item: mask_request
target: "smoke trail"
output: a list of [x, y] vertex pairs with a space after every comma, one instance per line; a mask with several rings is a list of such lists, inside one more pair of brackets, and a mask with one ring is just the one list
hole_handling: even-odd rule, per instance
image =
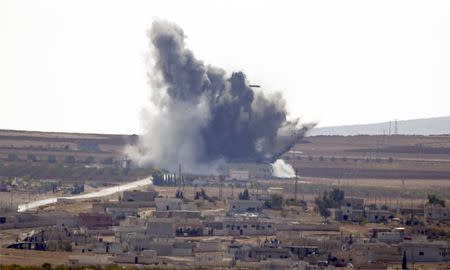
[[285, 161], [281, 159], [279, 159], [274, 162], [274, 163], [271, 164], [273, 169], [273, 173], [271, 174], [275, 177], [282, 178], [293, 178], [297, 175], [295, 175], [295, 171], [291, 165], [286, 163], [285, 162]]
[[233, 72], [230, 76], [222, 69], [210, 66], [195, 58], [193, 52], [185, 47], [185, 36], [182, 29], [176, 25], [165, 21], [154, 21], [148, 34], [154, 63], [149, 70], [149, 79], [152, 91], [151, 100], [153, 109], [144, 113], [144, 134], [140, 136], [138, 145], [128, 147], [127, 152], [134, 162], [142, 166], [150, 165], [175, 170], [180, 162], [185, 170], [199, 172], [213, 172], [226, 160], [263, 160], [272, 157], [281, 146], [293, 143], [294, 138], [282, 135], [287, 132], [298, 131], [296, 136], [302, 136], [306, 128], [299, 126], [298, 121], [288, 122], [285, 102], [280, 93], [268, 95], [261, 91], [257, 92], [250, 88], [243, 72]]

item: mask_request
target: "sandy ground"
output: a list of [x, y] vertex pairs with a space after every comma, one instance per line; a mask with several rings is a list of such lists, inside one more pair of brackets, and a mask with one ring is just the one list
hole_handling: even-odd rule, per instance
[[49, 263], [53, 265], [59, 265], [68, 263], [69, 255], [74, 253], [60, 252], [55, 252], [27, 250], [12, 249], [0, 248], [0, 264], [9, 265], [9, 264], [28, 265], [41, 265], [44, 263]]

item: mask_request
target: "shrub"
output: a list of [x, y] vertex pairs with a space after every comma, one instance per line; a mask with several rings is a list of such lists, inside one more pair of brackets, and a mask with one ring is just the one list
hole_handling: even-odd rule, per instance
[[283, 200], [282, 196], [278, 194], [272, 194], [269, 200], [265, 201], [265, 205], [267, 208], [274, 209], [280, 209], [282, 208]]
[[239, 193], [238, 198], [241, 200], [249, 200], [250, 198], [249, 192], [247, 188], [246, 187], [243, 192]]
[[433, 205], [439, 205], [443, 207], [445, 207], [445, 200], [441, 199], [441, 198], [434, 194], [428, 194], [427, 196], [428, 200], [428, 204]]

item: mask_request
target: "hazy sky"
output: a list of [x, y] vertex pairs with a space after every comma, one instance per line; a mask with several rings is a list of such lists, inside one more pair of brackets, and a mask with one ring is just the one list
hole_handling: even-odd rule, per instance
[[259, 84], [265, 89], [283, 91], [291, 116], [300, 116], [307, 120], [317, 120], [323, 126], [360, 123], [450, 115], [450, 1], [183, 1], [60, 1], [10, 1], [0, 0], [0, 129], [22, 129], [56, 131], [123, 133], [137, 133], [141, 132], [140, 111], [147, 105], [151, 89], [147, 84], [145, 58], [148, 48], [146, 32], [154, 18], [166, 19], [180, 25], [188, 37], [188, 45], [199, 58], [212, 65], [224, 68], [228, 72], [241, 70], [246, 73], [250, 82]]

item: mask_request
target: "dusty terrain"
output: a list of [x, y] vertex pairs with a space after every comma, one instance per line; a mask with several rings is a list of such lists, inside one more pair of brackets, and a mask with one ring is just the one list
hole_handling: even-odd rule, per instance
[[[370, 136], [360, 135], [356, 136], [313, 136], [305, 138], [286, 153], [282, 157], [294, 166], [301, 176], [333, 178], [413, 179], [450, 179], [450, 136], [430, 136], [396, 135], [389, 136], [377, 135]], [[0, 159], [2, 164], [41, 165], [53, 164], [70, 165], [86, 165], [98, 163], [109, 165], [116, 163], [123, 163], [126, 158], [123, 152], [125, 145], [136, 143], [137, 135], [90, 134], [23, 131], [0, 130]]]
[[[306, 137], [282, 157], [295, 167], [300, 177], [298, 189], [299, 197], [310, 200], [332, 186], [340, 187], [355, 196], [364, 197], [370, 201], [393, 200], [403, 197], [409, 200], [424, 199], [428, 193], [437, 193], [450, 199], [450, 136], [415, 136], [411, 135], [375, 136], [359, 136], [318, 136]], [[92, 168], [85, 161], [92, 156], [94, 163], [101, 163], [110, 158], [120, 165], [124, 158], [123, 149], [126, 144], [136, 142], [136, 135], [124, 135], [60, 133], [0, 130], [0, 177], [31, 176], [40, 179], [52, 178], [67, 181], [74, 179], [85, 181], [125, 181], [149, 174], [146, 170], [132, 169], [126, 172], [120, 167], [112, 167]], [[294, 180], [270, 179], [257, 179], [257, 184], [253, 178], [248, 185], [253, 193], [257, 193], [259, 188], [263, 189], [271, 186], [283, 187], [286, 196], [293, 196], [294, 189]], [[229, 187], [223, 189], [223, 198], [235, 196], [243, 190]], [[17, 194], [12, 201], [25, 201], [30, 194]], [[218, 188], [208, 186], [208, 193], [219, 198]], [[10, 204], [10, 198], [2, 197], [1, 204]], [[48, 160], [48, 156], [56, 156], [56, 162], [51, 164]], [[34, 155], [38, 161], [29, 161]], [[72, 155], [76, 161], [69, 161]], [[169, 188], [172, 196], [174, 188]], [[194, 193], [194, 188], [190, 193]]]
[[298, 144], [282, 157], [297, 169], [300, 175], [305, 176], [340, 178], [365, 178], [388, 179], [450, 179], [450, 136], [405, 136], [401, 135], [389, 136], [364, 136], [318, 136], [305, 138], [303, 142]]
[[[100, 162], [108, 158], [119, 159], [122, 155], [124, 145], [133, 142], [133, 136], [124, 135], [104, 134], [61, 133], [53, 132], [22, 131], [6, 130], [0, 130], [0, 159], [6, 162], [19, 162], [48, 163], [49, 156], [55, 156], [56, 162], [65, 163], [84, 163], [88, 157], [93, 157], [95, 161]], [[76, 160], [65, 160], [69, 156], [73, 156]]]
[[15, 264], [20, 265], [34, 265], [39, 266], [45, 263], [49, 263], [53, 265], [62, 265], [68, 263], [70, 253], [64, 252], [53, 252], [43, 251], [12, 249], [0, 248], [0, 264], [7, 265]]

